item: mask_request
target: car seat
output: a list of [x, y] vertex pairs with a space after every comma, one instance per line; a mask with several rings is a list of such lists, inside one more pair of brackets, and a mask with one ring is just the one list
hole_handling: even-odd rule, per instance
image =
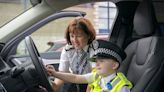
[[135, 41], [130, 44], [125, 50], [127, 54], [127, 58], [125, 59], [121, 65], [119, 70], [125, 74], [129, 80], [133, 83], [134, 87], [131, 92], [158, 92], [156, 88], [158, 87], [161, 80], [163, 76], [164, 72], [164, 68], [163, 64], [164, 58], [164, 48], [163, 50], [164, 44], [164, 38], [160, 37], [146, 37], [148, 38], [143, 38]]
[[147, 0], [145, 0], [142, 2], [141, 3], [136, 11], [134, 19], [134, 28], [138, 36], [143, 38], [138, 38], [138, 39], [132, 42], [126, 47], [125, 52], [127, 53], [127, 57], [122, 63], [119, 69], [119, 71], [123, 72], [132, 83], [134, 86], [131, 91], [132, 92], [162, 92], [160, 88], [162, 88], [163, 82], [160, 82], [163, 80], [164, 70], [164, 51], [163, 46], [164, 48], [164, 38], [160, 36], [159, 30], [159, 29], [156, 23], [155, 16], [151, 1]]

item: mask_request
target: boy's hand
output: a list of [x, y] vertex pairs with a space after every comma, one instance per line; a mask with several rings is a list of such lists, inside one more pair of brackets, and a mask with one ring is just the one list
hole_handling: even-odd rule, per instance
[[[49, 76], [51, 76], [55, 77], [55, 73], [57, 72], [53, 66], [51, 65], [46, 65], [46, 67], [45, 67]], [[53, 80], [51, 80], [51, 83], [54, 90], [57, 91], [58, 90], [60, 86], [56, 84], [57, 83]]]
[[56, 70], [55, 69], [52, 65], [46, 65], [46, 69], [49, 76], [54, 76], [55, 77]]

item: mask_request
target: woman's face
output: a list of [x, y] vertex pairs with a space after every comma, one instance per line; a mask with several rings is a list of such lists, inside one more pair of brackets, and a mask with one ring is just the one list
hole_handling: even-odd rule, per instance
[[76, 30], [76, 32], [75, 33], [71, 33], [69, 34], [71, 42], [75, 49], [83, 49], [88, 43], [89, 38], [87, 34], [85, 34], [83, 30]]
[[96, 70], [98, 74], [105, 77], [110, 75], [111, 74], [115, 72], [118, 66], [118, 63], [116, 62], [111, 59], [96, 59]]

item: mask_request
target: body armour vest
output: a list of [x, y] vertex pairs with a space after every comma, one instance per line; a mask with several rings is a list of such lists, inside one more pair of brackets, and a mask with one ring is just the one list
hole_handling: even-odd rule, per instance
[[118, 72], [116, 77], [110, 82], [110, 86], [109, 84], [107, 88], [109, 88], [109, 89], [104, 91], [100, 86], [99, 83], [100, 79], [101, 81], [101, 76], [99, 76], [95, 73], [97, 72], [94, 72], [94, 79], [95, 77], [94, 81], [95, 82], [93, 82], [89, 85], [91, 89], [91, 91], [89, 92], [116, 92], [124, 86], [130, 87], [128, 88], [131, 89], [132, 87], [132, 83], [127, 79], [123, 73]]

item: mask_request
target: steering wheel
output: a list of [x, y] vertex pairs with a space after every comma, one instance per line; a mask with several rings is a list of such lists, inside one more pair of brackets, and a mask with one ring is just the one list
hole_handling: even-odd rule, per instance
[[25, 42], [26, 46], [31, 58], [36, 70], [38, 73], [41, 79], [41, 83], [43, 87], [44, 86], [48, 91], [49, 92], [54, 92], [52, 86], [51, 87], [51, 83], [48, 79], [48, 76], [46, 72], [44, 67], [43, 62], [39, 53], [31, 37], [29, 36], [28, 35], [25, 39]]

